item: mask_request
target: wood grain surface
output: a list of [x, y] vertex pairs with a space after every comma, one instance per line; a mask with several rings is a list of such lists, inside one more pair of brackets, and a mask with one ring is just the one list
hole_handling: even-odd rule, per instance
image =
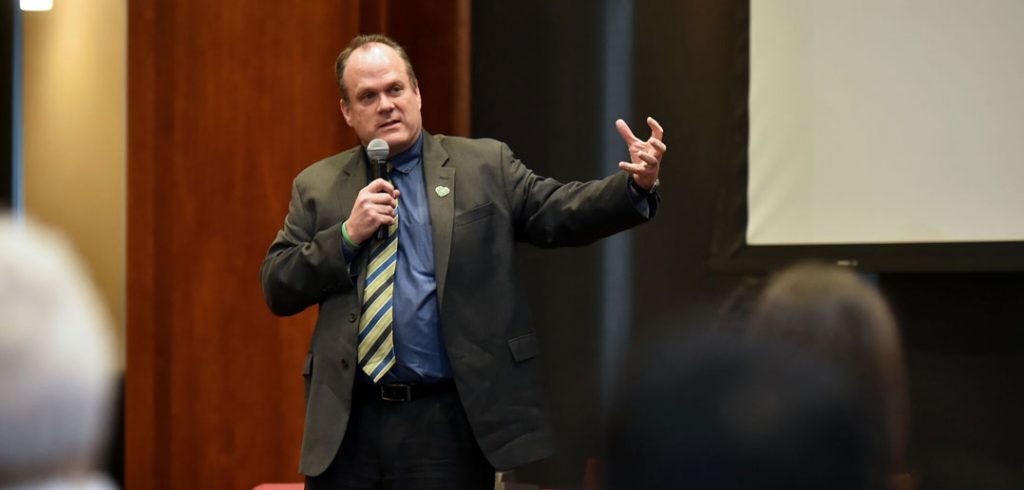
[[468, 0], [433, 2], [386, 2], [309, 0], [282, 2], [129, 0], [127, 341], [125, 466], [128, 489], [249, 489], [262, 482], [302, 481], [297, 469], [304, 410], [301, 371], [315, 317], [315, 307], [291, 318], [275, 318], [264, 305], [257, 269], [286, 214], [292, 178], [306, 165], [354, 145], [357, 141], [339, 113], [332, 65], [338, 53], [356, 33], [383, 30], [409, 46], [424, 92], [425, 125], [430, 132], [468, 134]]

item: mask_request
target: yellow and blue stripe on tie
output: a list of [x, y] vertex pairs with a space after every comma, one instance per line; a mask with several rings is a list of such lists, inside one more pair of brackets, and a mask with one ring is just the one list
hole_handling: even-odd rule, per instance
[[396, 220], [389, 228], [388, 238], [375, 244], [370, 254], [368, 269], [364, 290], [364, 298], [358, 336], [358, 362], [362, 370], [376, 383], [391, 369], [395, 362], [393, 335], [393, 295], [398, 246], [398, 219], [396, 210]]

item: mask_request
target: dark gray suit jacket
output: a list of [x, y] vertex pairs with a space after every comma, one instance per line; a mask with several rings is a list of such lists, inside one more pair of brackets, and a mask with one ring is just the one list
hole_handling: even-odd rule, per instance
[[[502, 142], [485, 139], [477, 140], [424, 134], [423, 169], [430, 210], [441, 325], [458, 392], [479, 445], [495, 469], [507, 469], [551, 455], [551, 435], [539, 378], [537, 339], [528, 315], [525, 295], [516, 288], [515, 243], [522, 240], [542, 247], [582, 245], [646, 221], [628, 197], [627, 176], [623, 171], [598, 181], [562, 183], [538, 176], [523, 165]], [[365, 252], [348, 264], [343, 258], [341, 224], [349, 215], [358, 191], [367, 184], [367, 164], [360, 146], [310, 165], [295, 178], [286, 222], [269, 250], [260, 272], [266, 302], [276, 315], [292, 315], [318, 303], [320, 310], [303, 374], [306, 378], [306, 413], [300, 471], [311, 477], [322, 473], [334, 459], [347, 425], [356, 370], [357, 330], [365, 271]], [[654, 215], [658, 199], [650, 198], [650, 216]], [[435, 189], [441, 185], [451, 191], [442, 197]]]

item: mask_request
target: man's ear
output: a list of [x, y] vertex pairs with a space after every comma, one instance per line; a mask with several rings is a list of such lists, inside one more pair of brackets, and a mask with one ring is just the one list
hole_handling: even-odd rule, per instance
[[351, 128], [352, 125], [351, 116], [348, 104], [344, 99], [340, 99], [339, 104], [340, 110], [347, 123]]

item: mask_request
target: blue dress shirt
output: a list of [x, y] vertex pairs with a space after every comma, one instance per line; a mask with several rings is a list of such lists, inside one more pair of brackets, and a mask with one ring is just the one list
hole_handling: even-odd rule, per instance
[[[439, 314], [431, 222], [423, 174], [422, 152], [423, 132], [411, 148], [391, 158], [393, 169], [390, 174], [391, 183], [402, 192], [398, 200], [399, 232], [397, 259], [393, 297], [393, 329], [396, 363], [382, 379], [382, 383], [399, 383], [428, 384], [452, 378], [452, 371], [444, 345]], [[649, 206], [646, 199], [627, 184], [627, 192], [638, 212], [645, 216], [649, 215]], [[343, 253], [350, 264], [357, 252], [343, 241]], [[357, 374], [361, 383], [372, 384], [371, 379], [360, 369]]]
[[[423, 138], [422, 133], [411, 148], [390, 158], [393, 169], [390, 174], [391, 183], [401, 192], [398, 200], [399, 234], [393, 298], [393, 335], [396, 363], [382, 379], [382, 383], [403, 383], [428, 384], [453, 377], [443, 342], [438, 308], [432, 230], [423, 174], [422, 154]], [[355, 257], [355, 251], [343, 244], [343, 251], [349, 263]], [[360, 382], [373, 383], [361, 369], [358, 373]]]

